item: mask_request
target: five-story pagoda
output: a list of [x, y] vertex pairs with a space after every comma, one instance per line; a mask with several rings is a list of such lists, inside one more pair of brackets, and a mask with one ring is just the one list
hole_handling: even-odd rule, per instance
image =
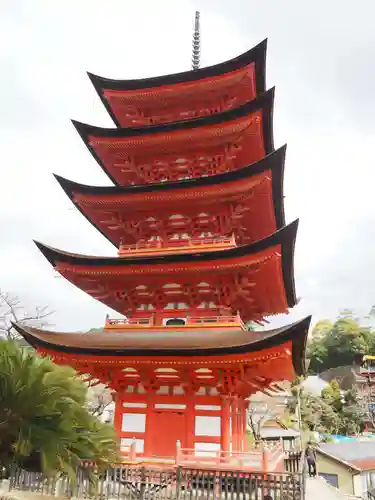
[[40, 250], [58, 272], [76, 286], [124, 316], [122, 320], [107, 319], [102, 332], [76, 334], [47, 331], [16, 325], [17, 330], [42, 354], [51, 356], [56, 363], [70, 365], [93, 381], [104, 384], [112, 391], [116, 403], [115, 424], [124, 451], [135, 442], [138, 455], [144, 459], [176, 457], [176, 442], [191, 458], [200, 452], [215, 453], [223, 461], [247, 450], [246, 413], [249, 395], [257, 391], [275, 391], [279, 381], [291, 380], [304, 371], [304, 351], [310, 318], [276, 330], [248, 331], [249, 322], [263, 324], [268, 316], [285, 313], [296, 304], [293, 274], [293, 258], [297, 221], [285, 226], [283, 203], [283, 179], [285, 147], [275, 150], [273, 144], [272, 121], [274, 90], [265, 91], [266, 41], [236, 58], [221, 64], [199, 69], [199, 32], [197, 28], [194, 37], [193, 70], [183, 73], [139, 80], [111, 80], [90, 74], [90, 78], [117, 128], [101, 128], [75, 122], [75, 126], [87, 147], [115, 185], [104, 187], [87, 186], [55, 176], [78, 210], [118, 249], [118, 257], [92, 257], [65, 252], [37, 243]]

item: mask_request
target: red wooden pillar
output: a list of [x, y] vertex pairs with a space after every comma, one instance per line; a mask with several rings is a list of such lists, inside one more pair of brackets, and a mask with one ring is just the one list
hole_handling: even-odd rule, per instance
[[221, 451], [223, 451], [223, 458], [227, 458], [230, 447], [230, 402], [227, 397], [223, 396], [222, 398], [221, 419]]
[[236, 397], [234, 400], [234, 415], [235, 429], [236, 431], [234, 439], [235, 445], [235, 451], [240, 452], [244, 451], [245, 447], [246, 433], [246, 417], [245, 404], [243, 399]]
[[232, 399], [231, 409], [232, 435], [232, 452], [238, 452], [239, 450], [239, 431], [238, 426], [237, 405], [237, 399], [236, 397]]
[[243, 451], [243, 408], [242, 401], [239, 397], [237, 400], [237, 407], [238, 437], [238, 451], [241, 452]]
[[232, 412], [232, 400], [231, 396], [226, 398], [228, 410], [228, 421], [229, 441], [229, 451], [231, 452], [233, 449], [233, 431]]
[[238, 437], [238, 450], [236, 451], [242, 452], [243, 450], [243, 409], [242, 400], [238, 398], [237, 401], [237, 417]]
[[146, 402], [147, 406], [146, 413], [146, 420], [144, 440], [144, 456], [149, 457], [151, 456], [153, 451], [152, 448], [153, 433], [152, 422], [152, 417], [154, 409], [154, 402], [153, 393], [149, 388], [147, 391]]
[[247, 412], [248, 402], [245, 400], [243, 400], [243, 416], [242, 420], [243, 428], [243, 451], [248, 451], [248, 447], [247, 428]]
[[187, 400], [185, 420], [186, 424], [185, 428], [186, 430], [185, 439], [185, 443], [182, 443], [182, 447], [185, 447], [189, 449], [194, 449], [195, 443], [195, 405], [196, 401], [195, 394], [192, 389], [185, 388], [186, 402]]
[[123, 403], [123, 399], [121, 393], [112, 393], [112, 397], [115, 403], [114, 422], [114, 427], [116, 432], [120, 437], [122, 430], [122, 425]]

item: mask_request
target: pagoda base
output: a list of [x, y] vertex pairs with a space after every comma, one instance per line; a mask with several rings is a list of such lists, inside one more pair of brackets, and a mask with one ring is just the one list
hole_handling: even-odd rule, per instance
[[[123, 392], [115, 394], [115, 428], [120, 439], [121, 451], [131, 457], [137, 456], [158, 458], [159, 457], [179, 462], [178, 455], [185, 456], [184, 461], [189, 461], [190, 457], [219, 455], [222, 462], [229, 453], [242, 453], [247, 451], [247, 421], [246, 412], [248, 400], [235, 396], [220, 395], [215, 387], [193, 387], [191, 382], [185, 386], [163, 386], [154, 389], [148, 386], [148, 390], [143, 386], [127, 387], [138, 392]], [[211, 379], [215, 382], [212, 372], [202, 368], [199, 376], [206, 381]], [[177, 378], [176, 371], [172, 369], [166, 373], [164, 368], [164, 376], [168, 375], [172, 379]], [[137, 375], [130, 370], [129, 375]]]
[[[263, 445], [249, 449], [247, 439], [247, 420], [246, 411], [249, 400], [238, 397], [219, 394], [215, 387], [202, 387], [198, 390], [187, 386], [163, 386], [153, 390], [138, 384], [137, 386], [128, 386], [127, 391], [116, 394], [115, 427], [120, 439], [121, 449], [125, 462], [132, 464], [152, 464], [164, 468], [177, 466], [195, 468], [205, 467], [217, 470], [233, 470], [282, 472], [284, 467], [284, 452], [282, 442], [278, 442], [270, 448]], [[172, 371], [168, 372], [170, 377], [177, 376]], [[203, 371], [205, 377], [213, 376]]]

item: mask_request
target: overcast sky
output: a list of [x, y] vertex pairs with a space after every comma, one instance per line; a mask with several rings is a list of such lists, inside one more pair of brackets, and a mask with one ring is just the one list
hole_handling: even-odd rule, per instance
[[0, 289], [18, 294], [27, 308], [48, 304], [55, 312], [53, 320], [55, 329], [80, 330], [102, 325], [108, 309], [60, 278], [56, 278], [49, 264], [31, 242], [35, 239], [64, 250], [95, 255], [115, 255], [115, 250], [72, 205], [52, 176], [53, 172], [78, 182], [95, 185], [109, 185], [109, 181], [86, 149], [70, 122], [72, 118], [94, 125], [113, 126], [86, 75], [87, 70], [106, 77], [130, 79], [182, 71], [190, 68], [192, 30], [195, 9], [201, 10], [202, 38], [202, 65], [218, 63], [243, 52], [268, 37], [267, 86], [276, 86], [274, 122], [276, 147], [288, 142], [285, 182], [285, 200], [287, 221], [300, 217], [295, 264], [296, 290], [302, 300], [291, 315], [293, 319], [312, 313], [315, 318], [334, 317], [344, 306], [365, 313], [375, 301], [375, 168], [374, 137], [375, 55], [375, 0], [315, 0], [311, 2], [296, 0], [132, 0], [3, 0], [0, 15], [0, 140], [1, 156], [0, 179]]

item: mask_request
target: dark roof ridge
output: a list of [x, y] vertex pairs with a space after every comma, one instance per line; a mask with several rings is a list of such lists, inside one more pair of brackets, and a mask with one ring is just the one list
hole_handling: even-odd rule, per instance
[[[184, 355], [187, 351], [190, 356], [210, 356], [243, 354], [247, 352], [255, 352], [280, 345], [289, 341], [293, 342], [292, 355], [292, 359], [294, 368], [297, 374], [303, 374], [305, 370], [304, 361], [304, 356], [307, 336], [311, 320], [311, 315], [298, 321], [286, 326], [262, 332], [256, 337], [253, 332], [228, 332], [230, 338], [239, 334], [248, 336], [249, 340], [234, 346], [227, 342], [228, 345], [216, 347], [203, 347], [167, 348], [160, 346], [140, 349], [136, 347], [120, 349], [116, 349], [84, 347], [74, 348], [63, 345], [52, 343], [39, 338], [45, 334], [65, 335], [59, 332], [45, 332], [41, 330], [21, 324], [13, 324], [14, 328], [22, 335], [27, 342], [34, 346], [42, 347], [60, 352], [73, 352], [77, 354], [87, 354], [111, 356], [148, 356], [152, 355], [159, 356], [173, 356]], [[91, 336], [100, 334], [91, 333]], [[104, 335], [108, 335], [107, 331]], [[177, 335], [181, 335], [180, 331]]]
[[65, 178], [57, 174], [53, 174], [56, 179], [70, 198], [74, 190], [82, 193], [104, 195], [115, 195], [152, 192], [161, 192], [176, 189], [194, 189], [198, 187], [217, 184], [226, 183], [257, 175], [267, 170], [272, 170], [283, 169], [285, 160], [287, 146], [284, 145], [256, 162], [236, 170], [204, 177], [187, 179], [176, 181], [120, 186], [95, 186], [79, 183]]
[[73, 260], [76, 262], [80, 260], [95, 263], [102, 266], [111, 265], [130, 265], [148, 263], [159, 264], [183, 262], [188, 259], [190, 261], [207, 261], [241, 256], [247, 254], [254, 254], [262, 251], [275, 245], [284, 243], [295, 238], [298, 226], [298, 218], [295, 221], [266, 237], [255, 242], [233, 248], [208, 252], [189, 252], [182, 254], [172, 254], [156, 256], [144, 256], [132, 257], [126, 256], [122, 257], [102, 256], [91, 256], [64, 251], [42, 243], [36, 240], [33, 241], [53, 266], [56, 260], [63, 262], [69, 262]]
[[198, 128], [202, 126], [216, 125], [225, 122], [231, 121], [248, 115], [258, 110], [265, 108], [273, 109], [275, 87], [272, 87], [257, 98], [247, 102], [235, 108], [205, 116], [176, 122], [161, 124], [155, 124], [136, 127], [122, 127], [118, 128], [94, 126], [89, 124], [72, 119], [71, 121], [82, 138], [86, 142], [89, 135], [96, 135], [101, 137], [120, 138], [132, 137], [160, 133], [172, 132], [187, 129]]
[[249, 177], [257, 175], [268, 170], [272, 170], [272, 193], [276, 223], [276, 228], [279, 229], [285, 225], [285, 219], [283, 197], [283, 186], [285, 159], [287, 146], [285, 145], [266, 156], [257, 162], [237, 170], [211, 176], [172, 182], [156, 183], [125, 186], [91, 186], [75, 182], [54, 174], [55, 178], [71, 201], [87, 220], [109, 241], [117, 247], [115, 243], [95, 224], [90, 219], [73, 199], [74, 191], [83, 194], [87, 194], [98, 197], [104, 195], [108, 196], [125, 195], [130, 196], [141, 193], [158, 193], [168, 191], [175, 189], [185, 189], [189, 190], [211, 185], [229, 183]]
[[119, 138], [140, 137], [155, 134], [162, 134], [187, 130], [198, 129], [205, 126], [212, 126], [244, 117], [262, 109], [262, 135], [265, 154], [267, 155], [274, 151], [273, 128], [273, 113], [275, 88], [273, 87], [259, 97], [236, 108], [207, 116], [197, 118], [188, 120], [158, 125], [151, 125], [133, 128], [109, 128], [93, 126], [74, 120], [72, 122], [85, 145], [91, 154], [105, 173], [115, 185], [119, 184], [107, 168], [93, 146], [89, 142], [89, 136], [93, 134], [98, 137]]
[[116, 126], [120, 128], [120, 124], [104, 94], [105, 90], [109, 90], [130, 91], [155, 88], [157, 87], [192, 82], [223, 75], [244, 67], [251, 63], [255, 63], [255, 73], [256, 95], [259, 95], [265, 92], [266, 84], [266, 62], [267, 38], [253, 48], [238, 56], [228, 61], [192, 71], [193, 70], [178, 73], [148, 78], [124, 80], [106, 78], [87, 72], [88, 76], [104, 106], [111, 117]]
[[56, 262], [63, 262], [78, 265], [84, 265], [88, 266], [92, 265], [100, 267], [111, 266], [152, 265], [174, 264], [186, 262], [207, 262], [219, 260], [235, 258], [258, 253], [276, 245], [281, 245], [281, 262], [283, 279], [288, 306], [293, 307], [297, 302], [295, 290], [294, 277], [294, 252], [296, 236], [299, 221], [298, 219], [280, 229], [271, 235], [250, 244], [228, 249], [200, 253], [198, 252], [191, 253], [162, 255], [158, 256], [118, 257], [103, 257], [79, 255], [72, 253], [59, 250], [36, 241], [34, 241], [39, 249], [52, 266], [56, 266]]
[[231, 72], [246, 66], [247, 65], [258, 60], [262, 62], [266, 60], [267, 38], [255, 46], [241, 54], [233, 58], [223, 62], [201, 68], [197, 70], [192, 70], [153, 77], [149, 77], [134, 79], [119, 79], [103, 77], [88, 71], [87, 74], [95, 88], [105, 88], [105, 85], [110, 85], [109, 90], [137, 90], [167, 85], [201, 80], [203, 78], [208, 78]]

